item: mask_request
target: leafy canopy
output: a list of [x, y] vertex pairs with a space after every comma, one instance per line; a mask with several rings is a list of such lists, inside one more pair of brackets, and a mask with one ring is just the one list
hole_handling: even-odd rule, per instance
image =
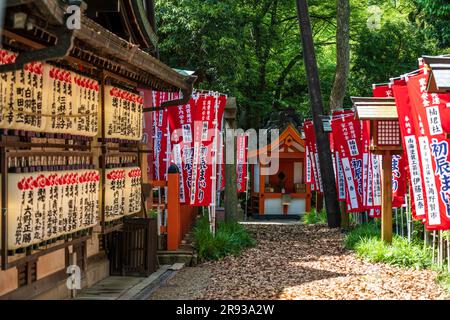
[[[294, 109], [300, 117], [309, 117], [309, 99], [300, 40], [295, 1], [288, 0], [156, 0], [161, 59], [172, 67], [196, 71], [198, 78], [197, 87], [219, 91], [237, 97], [241, 128], [260, 128], [267, 120], [287, 108]], [[417, 68], [417, 58], [424, 55], [449, 53], [449, 5], [446, 0], [351, 0], [350, 40], [351, 48], [351, 61], [346, 103], [351, 95], [369, 95], [372, 83], [385, 82], [390, 78]], [[335, 72], [336, 58], [336, 1], [308, 0], [309, 8], [320, 75], [323, 98], [327, 107]], [[370, 28], [368, 22], [379, 19], [377, 28]]]

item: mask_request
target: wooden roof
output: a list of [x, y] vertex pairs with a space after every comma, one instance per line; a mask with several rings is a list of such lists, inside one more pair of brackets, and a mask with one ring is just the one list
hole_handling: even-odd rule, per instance
[[[10, 15], [18, 11], [25, 12], [34, 18], [34, 27], [30, 30], [23, 29], [17, 30], [6, 24], [4, 28], [4, 37], [3, 41], [6, 45], [13, 46], [18, 43], [17, 38], [24, 40], [35, 61], [47, 61], [48, 52], [43, 50], [40, 56], [37, 51], [58, 46], [59, 36], [71, 37], [71, 45], [67, 51], [50, 59], [54, 60], [72, 58], [86, 63], [95, 68], [108, 71], [142, 85], [148, 86], [159, 90], [188, 92], [192, 87], [196, 77], [182, 75], [177, 72], [140, 48], [139, 46], [124, 39], [84, 15], [81, 16], [81, 28], [71, 31], [65, 25], [65, 13], [67, 6], [66, 1], [50, 0], [8, 0], [6, 15]], [[3, 73], [12, 66], [4, 65], [0, 67]], [[24, 54], [19, 54], [18, 61], [24, 61], [19, 58]]]
[[354, 105], [355, 113], [356, 118], [363, 120], [398, 120], [398, 115], [397, 110], [394, 98], [386, 98], [364, 97], [350, 97]]
[[147, 2], [140, 0], [110, 0], [106, 1], [92, 0], [84, 0], [87, 4], [87, 16], [109, 30], [120, 36], [120, 37], [140, 46], [143, 50], [152, 52], [154, 53], [157, 47], [158, 38], [153, 29], [155, 25], [155, 21], [150, 21], [150, 19], [154, 20], [154, 17], [149, 17], [152, 8], [146, 8], [146, 6], [153, 6], [152, 0]]
[[428, 82], [427, 91], [434, 93], [445, 93], [450, 92], [450, 56], [422, 56], [425, 63], [431, 71], [431, 73]]
[[287, 153], [292, 152], [305, 152], [305, 143], [301, 136], [299, 132], [294, 126], [293, 124], [289, 123], [285, 130], [280, 134], [276, 140], [269, 144], [257, 150], [253, 150], [249, 151], [249, 158], [252, 158], [260, 154], [268, 153], [273, 152], [284, 152], [284, 150], [279, 150], [282, 146], [288, 149]]
[[356, 107], [356, 117], [361, 120], [398, 120], [398, 115], [396, 106], [388, 105], [375, 106], [371, 105], [361, 105]]

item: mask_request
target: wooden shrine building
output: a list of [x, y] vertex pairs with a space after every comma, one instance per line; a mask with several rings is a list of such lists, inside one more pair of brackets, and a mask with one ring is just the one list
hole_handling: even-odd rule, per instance
[[[298, 216], [310, 210], [311, 202], [311, 193], [309, 185], [305, 184], [305, 143], [297, 129], [290, 123], [277, 139], [265, 147], [249, 152], [249, 163], [253, 163], [252, 159], [258, 158], [262, 155], [266, 154], [271, 163], [264, 165], [258, 160], [257, 164], [251, 164], [251, 208], [254, 216], [269, 216], [273, 217], [294, 216]], [[268, 175], [264, 175], [263, 170], [272, 164], [276, 164], [277, 161], [279, 166], [275, 173]]]

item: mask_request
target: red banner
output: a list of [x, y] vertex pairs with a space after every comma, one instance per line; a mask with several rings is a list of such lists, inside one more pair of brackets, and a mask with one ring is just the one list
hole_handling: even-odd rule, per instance
[[406, 82], [395, 82], [393, 86], [393, 91], [396, 103], [401, 133], [403, 139], [402, 143], [407, 157], [407, 172], [409, 179], [409, 186], [411, 197], [411, 204], [412, 214], [414, 219], [422, 220], [426, 218], [426, 201], [424, 193], [424, 186], [421, 171], [421, 162], [417, 137], [414, 125], [408, 90], [406, 86]]
[[[312, 120], [306, 120], [303, 125], [303, 130], [305, 134], [305, 137], [308, 148], [307, 152], [309, 156], [309, 164], [306, 160], [306, 166], [311, 165], [311, 182], [312, 180], [311, 190], [315, 190], [323, 194], [323, 189], [319, 162], [314, 127]], [[309, 169], [307, 166], [306, 170], [307, 174]]]
[[[153, 160], [153, 180], [167, 180], [168, 158], [168, 150], [170, 150], [170, 140], [168, 136], [169, 132], [168, 127], [168, 109], [152, 112], [153, 122]], [[171, 100], [170, 96], [171, 94], [167, 92], [157, 92], [153, 91], [153, 107], [160, 107], [161, 103], [165, 101]]]
[[237, 158], [236, 164], [237, 180], [237, 192], [242, 193], [247, 191], [247, 153], [248, 137], [245, 135], [239, 135], [237, 138], [237, 146], [236, 150], [237, 150], [236, 154], [237, 154], [236, 158]]
[[[339, 150], [336, 146], [335, 138], [335, 134], [331, 133], [330, 136], [330, 144], [331, 150], [333, 154], [334, 166], [336, 181], [336, 186], [338, 198], [339, 201], [346, 201], [347, 198], [346, 193], [345, 175], [344, 174]], [[332, 115], [333, 119], [340, 118], [350, 111], [334, 111]]]
[[446, 135], [450, 130], [450, 94], [431, 94], [426, 91], [427, 85], [428, 75], [426, 70], [417, 75], [407, 79], [407, 86], [409, 95], [411, 102], [414, 124], [417, 129], [419, 147], [422, 163], [422, 171], [425, 187], [427, 203], [427, 211], [426, 228], [429, 230], [445, 230], [450, 229], [450, 162], [448, 141]]
[[348, 207], [348, 212], [359, 212], [364, 211], [363, 198], [363, 148], [361, 136], [361, 122], [355, 119], [353, 112], [339, 117], [333, 117], [331, 124], [334, 140], [334, 147], [339, 153], [346, 182], [346, 199]]
[[170, 132], [171, 154], [171, 162], [177, 165], [180, 171], [180, 203], [188, 203], [192, 181], [193, 142], [193, 122], [195, 110], [195, 102], [191, 99], [190, 103], [173, 107], [168, 108], [168, 120]]
[[[213, 202], [213, 193], [212, 182], [216, 183], [217, 171], [217, 158], [216, 156], [219, 139], [220, 125], [223, 115], [226, 103], [226, 97], [205, 96], [201, 95], [197, 101], [196, 108], [194, 115], [194, 143], [192, 177], [192, 182], [190, 196], [190, 204], [196, 206], [210, 206]], [[215, 176], [212, 172], [216, 172]]]

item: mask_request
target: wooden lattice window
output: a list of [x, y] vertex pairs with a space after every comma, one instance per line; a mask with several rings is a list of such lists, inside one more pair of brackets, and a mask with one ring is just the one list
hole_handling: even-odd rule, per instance
[[401, 145], [401, 137], [399, 123], [398, 121], [384, 120], [377, 121], [377, 146], [397, 146]]

